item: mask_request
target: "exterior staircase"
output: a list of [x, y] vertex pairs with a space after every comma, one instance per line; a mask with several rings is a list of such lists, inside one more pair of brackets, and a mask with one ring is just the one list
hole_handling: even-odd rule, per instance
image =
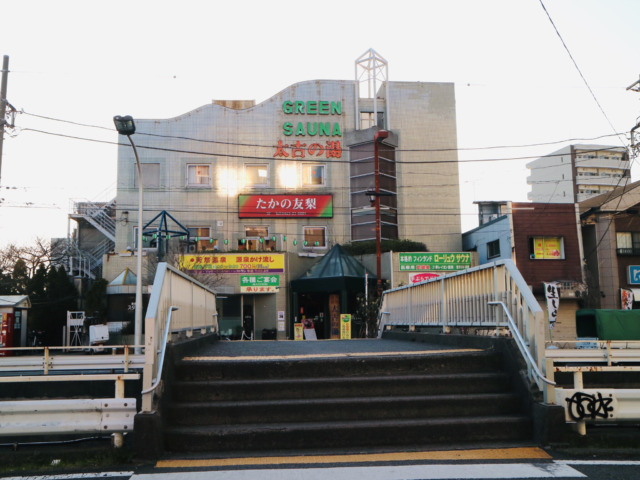
[[512, 378], [501, 369], [501, 353], [485, 351], [354, 357], [263, 360], [182, 360], [175, 365], [174, 377], [164, 408], [164, 449], [173, 453], [263, 450], [287, 450], [378, 447], [532, 442], [532, 421], [523, 411], [525, 403], [512, 386]]

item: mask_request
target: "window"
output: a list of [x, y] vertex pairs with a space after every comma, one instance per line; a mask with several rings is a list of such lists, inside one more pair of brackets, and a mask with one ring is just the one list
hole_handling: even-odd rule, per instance
[[193, 165], [187, 165], [187, 186], [192, 187], [209, 187], [211, 184], [210, 169], [210, 165]]
[[248, 187], [259, 187], [268, 185], [268, 165], [244, 165], [245, 176], [245, 185]]
[[269, 231], [268, 227], [262, 226], [249, 226], [245, 228], [245, 237], [238, 240], [238, 250], [245, 251], [276, 251], [276, 242], [273, 238], [269, 236]]
[[495, 240], [488, 243], [487, 244], [487, 257], [488, 259], [493, 258], [500, 256], [500, 244], [499, 240]]
[[[153, 248], [157, 247], [157, 240], [151, 236], [147, 236], [143, 235], [142, 244], [143, 248]], [[133, 227], [133, 239], [127, 247], [127, 250], [133, 244], [133, 249], [137, 249], [138, 231], [138, 226]], [[144, 176], [144, 171], [143, 174]]]
[[564, 253], [563, 237], [539, 236], [541, 237], [529, 237], [529, 248], [530, 258], [537, 260], [543, 259], [548, 260], [557, 260], [565, 258]]
[[325, 185], [325, 165], [310, 164], [306, 164], [302, 166], [302, 186], [321, 186]]
[[217, 239], [211, 239], [211, 231], [210, 227], [188, 227], [189, 235], [189, 242], [188, 252], [198, 252], [214, 250], [217, 246]]
[[616, 236], [617, 244], [617, 255], [640, 255], [640, 232], [617, 232]]
[[[142, 172], [143, 184], [143, 188], [156, 188], [160, 186], [160, 163], [141, 163], [140, 166]], [[134, 187], [138, 187], [138, 170], [137, 165], [134, 164]]]
[[326, 235], [326, 227], [303, 227], [304, 246], [315, 247], [320, 247], [327, 248]]

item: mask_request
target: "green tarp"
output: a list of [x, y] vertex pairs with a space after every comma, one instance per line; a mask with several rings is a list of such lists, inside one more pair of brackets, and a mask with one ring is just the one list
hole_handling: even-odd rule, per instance
[[640, 310], [622, 310], [600, 309], [584, 309], [576, 311], [576, 329], [578, 338], [597, 338], [601, 340], [640, 340]]

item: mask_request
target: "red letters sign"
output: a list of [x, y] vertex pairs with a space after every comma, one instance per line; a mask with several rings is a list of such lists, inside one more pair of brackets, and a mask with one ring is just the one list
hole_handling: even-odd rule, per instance
[[333, 214], [332, 195], [239, 195], [239, 218], [291, 217], [313, 217], [332, 218]]

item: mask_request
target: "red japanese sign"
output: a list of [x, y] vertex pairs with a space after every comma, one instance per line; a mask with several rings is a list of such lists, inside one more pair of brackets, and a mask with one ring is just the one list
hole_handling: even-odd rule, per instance
[[332, 218], [333, 212], [332, 195], [239, 195], [238, 199], [239, 203], [239, 218], [289, 217], [313, 217]]

